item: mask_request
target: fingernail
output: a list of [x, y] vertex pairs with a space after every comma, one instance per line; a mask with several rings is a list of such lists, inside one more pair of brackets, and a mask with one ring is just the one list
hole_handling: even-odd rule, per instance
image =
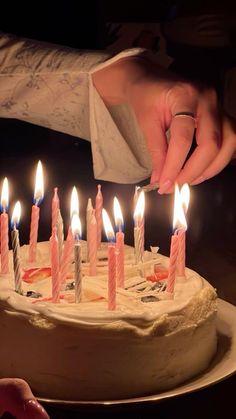
[[160, 194], [166, 193], [173, 185], [173, 182], [169, 180], [166, 181], [160, 185], [160, 187], [158, 191], [159, 195]]
[[206, 177], [202, 176], [200, 176], [192, 182], [191, 181], [191, 185], [196, 185], [201, 183], [205, 181], [206, 179]]
[[39, 404], [37, 400], [33, 399], [29, 399], [31, 400], [27, 400], [25, 403], [24, 409], [26, 414], [29, 418], [30, 419], [49, 419], [49, 417], [47, 413], [43, 407]]

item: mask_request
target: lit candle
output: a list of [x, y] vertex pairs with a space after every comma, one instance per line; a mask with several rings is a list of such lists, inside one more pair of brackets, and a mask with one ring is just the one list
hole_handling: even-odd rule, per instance
[[[178, 233], [179, 247], [177, 263], [177, 272], [178, 276], [185, 278], [185, 270], [186, 248], [186, 237], [187, 223], [185, 217], [181, 217], [183, 218], [182, 222], [184, 224], [180, 224], [178, 228]], [[181, 189], [180, 191], [180, 195], [181, 203], [183, 210], [184, 214], [186, 215], [188, 209], [190, 198], [190, 192], [188, 184], [184, 184]]]
[[8, 216], [7, 212], [9, 200], [8, 183], [8, 181], [6, 177], [3, 182], [1, 198], [1, 206], [2, 212], [0, 217], [1, 231], [1, 274], [5, 274], [9, 272], [9, 256], [8, 258], [9, 250], [9, 237], [8, 220]]
[[[90, 236], [89, 238], [90, 231], [90, 227], [91, 219], [93, 212], [93, 207], [91, 198], [89, 198], [88, 201], [86, 211], [86, 230], [87, 248], [87, 262], [89, 262], [89, 252]], [[96, 234], [97, 236], [97, 231]], [[97, 243], [97, 238], [96, 241]]]
[[13, 210], [13, 212], [11, 222], [12, 227], [11, 236], [12, 245], [13, 259], [14, 278], [15, 282], [15, 291], [18, 293], [22, 294], [22, 278], [21, 274], [20, 257], [19, 252], [20, 248], [19, 239], [19, 232], [17, 228], [18, 225], [20, 220], [21, 212], [21, 206], [19, 201], [17, 201]]
[[37, 166], [35, 186], [34, 197], [34, 203], [32, 207], [31, 218], [30, 232], [29, 249], [29, 262], [35, 262], [36, 260], [37, 243], [38, 233], [39, 218], [40, 210], [39, 206], [43, 198], [44, 194], [43, 173], [41, 161], [39, 161]]
[[95, 206], [95, 210], [97, 225], [97, 246], [99, 249], [101, 245], [102, 231], [102, 216], [103, 202], [103, 198], [101, 190], [101, 186], [99, 183], [98, 187], [98, 191], [96, 197]]
[[81, 301], [82, 289], [82, 271], [81, 250], [81, 246], [80, 242], [81, 232], [81, 223], [79, 217], [77, 213], [74, 213], [72, 217], [71, 224], [72, 231], [74, 238], [75, 242], [74, 243], [74, 253], [75, 275], [75, 302], [78, 303]]
[[169, 270], [167, 282], [167, 287], [166, 291], [173, 296], [175, 283], [176, 275], [177, 261], [179, 250], [179, 243], [178, 230], [179, 226], [184, 226], [185, 218], [183, 209], [179, 190], [178, 185], [175, 185], [174, 208], [173, 224], [173, 228], [175, 232], [172, 236], [171, 239], [170, 255], [169, 262]]
[[95, 214], [95, 210], [93, 210], [92, 213], [89, 226], [88, 225], [89, 231], [89, 248], [88, 246], [89, 252], [89, 275], [94, 277], [97, 273], [97, 224]]
[[103, 209], [102, 212], [103, 223], [108, 242], [108, 310], [115, 310], [116, 308], [116, 267], [115, 244], [115, 235], [108, 215], [105, 209]]
[[58, 187], [54, 188], [54, 193], [52, 201], [52, 231], [55, 226], [56, 228], [58, 217], [58, 213], [60, 205], [58, 194]]
[[52, 231], [52, 234], [50, 238], [50, 245], [51, 265], [52, 289], [52, 301], [55, 302], [59, 302], [60, 298], [60, 288], [59, 267], [59, 250], [57, 233], [57, 229], [55, 226]]
[[144, 214], [145, 200], [145, 196], [143, 191], [141, 191], [138, 197], [137, 202], [134, 213], [134, 221], [135, 225], [134, 230], [134, 240], [135, 254], [136, 264], [137, 264], [143, 260], [144, 247]]
[[125, 278], [124, 271], [124, 234], [122, 230], [124, 225], [123, 221], [123, 217], [120, 205], [118, 200], [115, 196], [113, 205], [115, 222], [117, 230], [116, 235], [116, 266], [117, 282], [117, 286], [123, 288], [124, 288], [124, 276]]

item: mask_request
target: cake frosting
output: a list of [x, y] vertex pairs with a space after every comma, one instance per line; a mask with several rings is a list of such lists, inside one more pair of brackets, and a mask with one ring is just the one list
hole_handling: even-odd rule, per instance
[[[68, 400], [112, 400], [143, 396], [172, 388], [205, 370], [215, 353], [217, 344], [216, 323], [217, 305], [215, 291], [207, 281], [191, 269], [186, 268], [186, 279], [177, 277], [173, 299], [165, 291], [165, 280], [156, 281], [154, 272], [159, 268], [167, 272], [169, 259], [159, 254], [156, 248], [144, 253], [144, 262], [136, 266], [133, 247], [125, 246], [125, 289], [117, 288], [116, 310], [110, 311], [107, 307], [107, 244], [103, 243], [99, 255], [97, 276], [92, 277], [88, 275], [88, 264], [83, 262], [82, 299], [81, 303], [75, 303], [73, 285], [73, 265], [66, 284], [62, 287], [60, 303], [51, 302], [51, 286], [49, 252], [49, 242], [38, 243], [37, 254], [37, 263], [33, 265], [27, 262], [28, 246], [22, 246], [20, 250], [22, 265], [25, 271], [23, 285], [23, 296], [14, 291], [14, 278], [11, 267], [10, 274], [0, 276], [0, 332], [2, 345], [0, 347], [0, 377], [20, 377], [27, 380], [36, 396], [48, 398]], [[82, 254], [86, 260], [86, 243], [82, 241]]]

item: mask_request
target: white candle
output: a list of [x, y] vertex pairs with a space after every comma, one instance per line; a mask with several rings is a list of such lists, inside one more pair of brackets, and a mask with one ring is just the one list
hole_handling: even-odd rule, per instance
[[101, 190], [101, 186], [99, 183], [98, 188], [98, 190], [95, 201], [95, 210], [97, 225], [97, 245], [99, 249], [101, 245], [102, 231], [102, 216], [103, 202], [103, 198]]
[[20, 263], [20, 257], [19, 252], [20, 248], [19, 237], [19, 232], [17, 228], [20, 219], [21, 213], [21, 206], [19, 201], [17, 201], [14, 208], [11, 221], [12, 227], [11, 237], [12, 241], [13, 261], [14, 274], [15, 284], [15, 291], [18, 293], [22, 294], [22, 275]]

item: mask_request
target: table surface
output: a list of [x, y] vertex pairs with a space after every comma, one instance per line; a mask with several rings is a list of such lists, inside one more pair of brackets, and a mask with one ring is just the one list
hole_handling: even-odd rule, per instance
[[[93, 179], [91, 151], [89, 143], [66, 135], [17, 121], [0, 120], [2, 152], [0, 159], [0, 179], [7, 176], [10, 184], [10, 200], [12, 204], [18, 199], [22, 202], [23, 210], [20, 232], [21, 243], [28, 243], [30, 214], [34, 184], [34, 174], [37, 162], [41, 158], [46, 172], [45, 198], [41, 206], [39, 240], [48, 240], [50, 232], [50, 211], [53, 188], [58, 186], [62, 213], [66, 227], [68, 227], [70, 194], [73, 184], [77, 187], [79, 192], [82, 223], [85, 223], [85, 212], [88, 198], [95, 200], [97, 184], [101, 182], [105, 208], [111, 213], [114, 194], [118, 197], [124, 212], [126, 243], [133, 244], [133, 221], [132, 217], [134, 185], [121, 185]], [[188, 215], [187, 248], [187, 265], [201, 274], [217, 289], [219, 297], [232, 304], [236, 305], [236, 175], [236, 166], [231, 164], [219, 175], [203, 184], [191, 188], [191, 203]], [[202, 390], [157, 403], [134, 406], [122, 406], [99, 408], [80, 407], [75, 411], [70, 409], [45, 406], [51, 418], [84, 418], [105, 417], [112, 417], [146, 418], [149, 414], [161, 418], [175, 417], [198, 418], [201, 414], [209, 418], [236, 417], [234, 399], [236, 384], [236, 375], [219, 383]], [[161, 253], [168, 255], [170, 242], [172, 219], [173, 196], [161, 196], [154, 192], [147, 194], [145, 217], [145, 246], [158, 245]], [[11, 417], [5, 414], [4, 418]]]

